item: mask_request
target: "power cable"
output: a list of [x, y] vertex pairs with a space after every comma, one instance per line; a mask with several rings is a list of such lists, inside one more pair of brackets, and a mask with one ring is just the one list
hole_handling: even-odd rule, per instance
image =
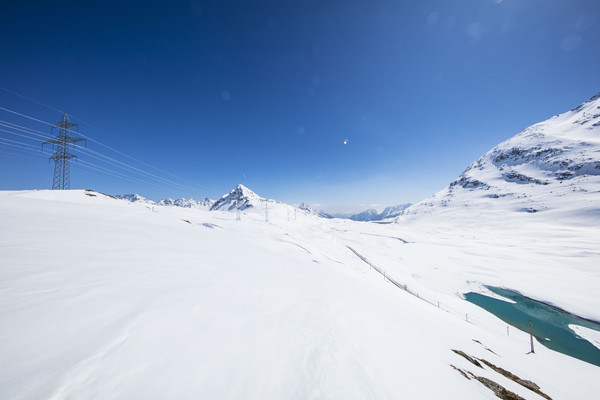
[[[116, 153], [133, 160], [139, 163], [154, 169], [163, 173], [174, 177], [180, 180], [188, 181], [166, 171], [160, 169], [113, 148], [85, 135], [80, 132], [67, 129], [67, 132], [75, 133], [87, 139]], [[27, 115], [13, 110], [8, 109], [4, 107], [0, 107], [0, 111], [1, 110], [47, 125], [52, 127], [55, 125], [50, 123]], [[200, 188], [200, 189], [209, 190], [215, 193], [219, 193], [215, 189], [200, 185], [193, 184]], [[198, 190], [189, 186], [181, 185], [194, 190]], [[20, 97], [27, 98], [27, 97], [20, 95]], [[55, 110], [58, 110], [49, 106], [47, 106]], [[42, 104], [37, 102], [35, 103]]]

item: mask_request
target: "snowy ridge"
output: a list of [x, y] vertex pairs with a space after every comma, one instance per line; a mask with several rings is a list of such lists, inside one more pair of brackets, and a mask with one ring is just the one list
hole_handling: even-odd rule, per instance
[[256, 209], [260, 209], [264, 208], [265, 203], [269, 203], [273, 205], [283, 203], [270, 199], [266, 199], [261, 197], [243, 185], [240, 184], [229, 193], [223, 196], [213, 204], [210, 210], [213, 211], [231, 211], [238, 210], [242, 211], [253, 208]]
[[174, 200], [170, 198], [166, 198], [162, 199], [157, 202], [147, 199], [137, 194], [126, 194], [124, 195], [118, 195], [114, 196], [115, 198], [130, 201], [128, 202], [145, 204], [159, 206], [173, 206], [177, 207], [190, 208], [203, 209], [207, 210], [211, 208], [215, 201], [207, 198], [203, 200], [199, 201], [192, 199], [181, 198]]
[[404, 210], [411, 206], [411, 203], [406, 203], [397, 205], [393, 206], [387, 207], [378, 215], [378, 220], [381, 220], [389, 218], [393, 218], [399, 215], [401, 215]]
[[124, 194], [122, 195], [117, 195], [113, 196], [117, 199], [124, 200], [134, 203], [151, 204], [153, 205], [156, 204], [156, 203], [137, 194]]
[[303, 202], [297, 207], [301, 210], [306, 211], [311, 214], [314, 215], [324, 218], [330, 219], [334, 218], [333, 216], [321, 210], [316, 209], [309, 205]]
[[406, 203], [393, 206], [386, 207], [381, 213], [374, 209], [369, 209], [356, 214], [350, 216], [347, 218], [356, 221], [380, 221], [384, 219], [397, 217], [397, 216], [401, 215], [403, 211], [411, 205], [411, 203]]
[[216, 201], [206, 198], [204, 200], [198, 201], [194, 199], [190, 198], [180, 198], [175, 200], [168, 198], [158, 200], [157, 205], [172, 206], [187, 208], [193, 208], [204, 209], [209, 210]]
[[407, 209], [403, 215], [428, 214], [474, 207], [482, 209], [532, 213], [548, 211], [562, 213], [561, 217], [569, 217], [600, 218], [599, 196], [600, 184], [600, 93], [574, 109], [527, 128], [494, 148], [474, 162], [449, 186], [427, 199]]
[[347, 218], [354, 221], [369, 221], [376, 220], [378, 215], [379, 214], [377, 210], [373, 209], [368, 209], [357, 214], [353, 214]]

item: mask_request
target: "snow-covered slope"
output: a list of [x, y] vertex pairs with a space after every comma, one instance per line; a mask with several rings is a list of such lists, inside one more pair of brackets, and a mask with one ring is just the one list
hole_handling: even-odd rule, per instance
[[298, 209], [305, 211], [309, 213], [320, 217], [329, 219], [334, 218], [333, 216], [321, 210], [316, 209], [309, 205], [303, 202], [298, 207]]
[[[391, 285], [346, 247], [350, 246], [380, 266], [398, 266], [398, 255], [421, 251], [394, 238], [398, 233], [410, 241], [426, 245], [432, 238], [399, 231], [397, 226], [369, 225], [340, 220], [328, 220], [303, 213], [297, 221], [274, 217], [269, 224], [252, 212], [237, 222], [234, 213], [211, 213], [201, 210], [173, 207], [155, 207], [154, 211], [141, 204], [119, 202], [96, 193], [78, 191], [0, 192], [2, 260], [0, 279], [0, 398], [180, 398], [298, 398], [330, 398], [493, 399], [493, 393], [476, 380], [468, 380], [450, 365], [496, 382], [527, 399], [539, 399], [534, 393], [487, 368], [481, 369], [451, 350], [456, 349], [487, 360], [537, 384], [553, 398], [592, 398], [599, 388], [596, 367], [541, 347], [534, 356], [525, 354], [529, 337], [517, 331], [506, 337], [505, 326], [490, 315], [452, 295], [427, 289], [438, 278], [406, 274], [403, 265], [387, 271], [422, 293], [419, 299]], [[442, 308], [422, 300], [441, 301]], [[440, 280], [449, 274], [440, 269]]]
[[[532, 382], [553, 399], [594, 398], [600, 389], [597, 367], [538, 346], [535, 354], [527, 354], [529, 335], [512, 329], [509, 337], [504, 323], [454, 293], [491, 277], [506, 281], [545, 279], [537, 277], [537, 264], [545, 264], [545, 274], [559, 274], [555, 284], [564, 290], [538, 283], [544, 297], [562, 305], [580, 299], [578, 312], [598, 319], [598, 297], [581, 301], [597, 290], [598, 229], [578, 228], [554, 233], [555, 242], [520, 247], [523, 237], [543, 237], [551, 225], [523, 232], [497, 232], [502, 225], [470, 232], [473, 238], [441, 231], [436, 227], [366, 224], [299, 213], [296, 220], [274, 213], [267, 224], [261, 214], [248, 213], [239, 221], [235, 214], [177, 207], [155, 207], [119, 201], [98, 193], [79, 191], [0, 192], [0, 398], [5, 399], [139, 399], [191, 398], [248, 399], [438, 399], [495, 399], [493, 392], [476, 379], [467, 379], [456, 368], [493, 381], [526, 399], [541, 399], [538, 395], [489, 368], [476, 366], [452, 349], [490, 362]], [[487, 257], [508, 246], [519, 265], [496, 275]], [[556, 255], [570, 261], [575, 274], [547, 265]], [[360, 257], [386, 272], [386, 276], [408, 285], [415, 296], [393, 285]]]
[[381, 220], [389, 218], [393, 218], [399, 215], [401, 215], [404, 210], [411, 206], [411, 203], [403, 203], [405, 204], [400, 204], [393, 206], [386, 207], [378, 216], [378, 220]]
[[433, 196], [407, 209], [405, 215], [426, 214], [456, 214], [456, 218], [473, 216], [482, 211], [489, 215], [499, 211], [503, 216], [509, 213], [547, 213], [549, 218], [560, 218], [598, 224], [600, 220], [600, 93], [576, 108], [525, 129], [515, 136], [497, 146], [474, 162], [450, 185]]

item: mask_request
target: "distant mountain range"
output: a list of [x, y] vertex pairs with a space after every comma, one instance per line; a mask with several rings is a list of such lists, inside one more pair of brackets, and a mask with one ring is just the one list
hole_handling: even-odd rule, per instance
[[411, 205], [411, 203], [406, 203], [388, 207], [386, 207], [381, 213], [374, 209], [368, 209], [359, 213], [348, 215], [335, 215], [339, 218], [345, 218], [350, 219], [356, 221], [380, 221], [384, 219], [397, 217], [397, 216], [401, 215], [403, 211]]
[[[279, 206], [286, 208], [294, 207], [272, 199], [267, 199], [262, 197], [243, 185], [240, 184], [229, 193], [216, 200], [206, 199], [199, 201], [192, 199], [181, 198], [176, 200], [169, 198], [162, 199], [156, 202], [145, 198], [137, 194], [116, 195], [114, 197], [132, 202], [142, 203], [157, 206], [170, 206], [200, 209], [214, 211], [233, 211], [238, 210], [242, 211], [254, 209], [263, 212], [265, 206], [275, 209]], [[339, 218], [350, 219], [356, 221], [378, 221], [387, 218], [392, 218], [401, 214], [411, 204], [409, 203], [388, 207], [381, 213], [372, 209], [355, 214], [338, 214], [332, 215], [320, 210], [316, 209], [305, 203], [301, 203], [297, 209], [309, 214], [315, 215], [325, 219]]]
[[129, 201], [134, 202], [152, 205], [161, 206], [172, 206], [188, 208], [195, 208], [209, 210], [216, 201], [206, 198], [199, 201], [192, 199], [180, 198], [176, 200], [168, 198], [162, 199], [157, 202], [147, 199], [137, 194], [125, 194], [123, 195], [118, 195], [114, 196], [115, 198]]

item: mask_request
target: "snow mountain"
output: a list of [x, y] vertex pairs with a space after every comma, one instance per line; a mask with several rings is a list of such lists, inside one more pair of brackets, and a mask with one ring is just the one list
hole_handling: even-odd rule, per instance
[[198, 201], [194, 199], [190, 198], [186, 199], [187, 198], [180, 198], [175, 200], [168, 198], [158, 200], [157, 205], [161, 205], [181, 207], [186, 208], [196, 208], [209, 210], [216, 201], [206, 198], [204, 200]]
[[378, 216], [378, 220], [384, 220], [382, 219], [392, 218], [402, 214], [402, 212], [406, 209], [411, 206], [411, 203], [403, 203], [405, 204], [401, 204], [393, 206], [386, 207]]
[[289, 212], [293, 207], [278, 201], [261, 197], [251, 190], [240, 184], [229, 193], [224, 195], [217, 201], [206, 198], [200, 201], [193, 199], [180, 198], [176, 200], [169, 198], [162, 199], [157, 202], [147, 199], [137, 194], [130, 194], [113, 196], [116, 198], [126, 200], [130, 202], [156, 206], [169, 206], [198, 209], [213, 211], [233, 211], [237, 210], [244, 211], [249, 211], [264, 212], [266, 206], [273, 211], [277, 209], [279, 213], [284, 212]]
[[166, 198], [162, 199], [157, 202], [147, 199], [137, 194], [126, 194], [124, 195], [118, 195], [114, 196], [115, 198], [130, 201], [128, 202], [160, 206], [173, 206], [187, 208], [192, 208], [208, 210], [213, 205], [215, 201], [207, 198], [203, 200], [199, 201], [192, 199], [181, 198], [174, 200], [170, 198]]
[[379, 214], [377, 210], [373, 209], [369, 209], [359, 213], [351, 215], [348, 219], [350, 219], [356, 221], [372, 221], [377, 219], [378, 214]]
[[592, 217], [596, 224], [600, 217], [600, 93], [584, 103], [565, 113], [556, 116], [527, 128], [492, 149], [475, 161], [454, 181], [445, 188], [431, 197], [407, 209], [403, 215], [450, 213], [468, 208], [487, 212], [548, 213], [561, 218]]
[[258, 195], [254, 192], [243, 185], [240, 184], [228, 194], [224, 195], [211, 206], [210, 211], [231, 211], [238, 210], [243, 211], [249, 209], [263, 210], [266, 203], [275, 204], [283, 204], [275, 200], [263, 198]]
[[144, 197], [137, 194], [124, 194], [122, 195], [115, 195], [114, 197], [117, 199], [126, 200], [133, 203], [149, 204], [152, 205], [157, 204], [153, 201], [145, 198]]
[[307, 211], [308, 213], [324, 218], [330, 219], [334, 218], [333, 216], [323, 211], [316, 209], [309, 205], [303, 202], [297, 207], [301, 210]]
[[352, 215], [347, 218], [356, 221], [379, 221], [388, 218], [392, 218], [401, 215], [403, 211], [411, 205], [411, 203], [406, 203], [393, 206], [386, 207], [381, 213], [374, 209], [369, 209]]

